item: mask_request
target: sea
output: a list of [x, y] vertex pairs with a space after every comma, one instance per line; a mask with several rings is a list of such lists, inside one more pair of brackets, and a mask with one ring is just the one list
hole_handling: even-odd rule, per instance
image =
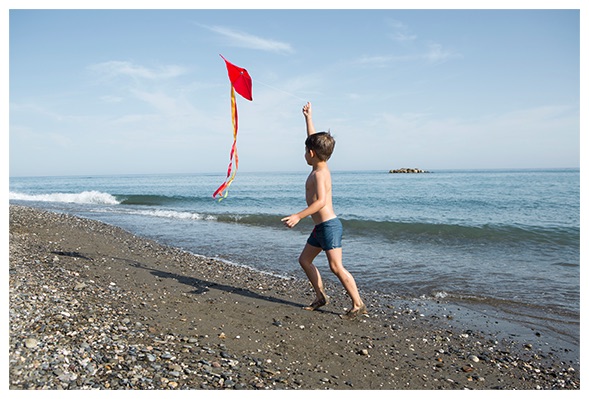
[[[492, 317], [500, 330], [507, 323], [521, 327], [513, 336], [529, 330], [537, 336], [557, 338], [569, 346], [578, 347], [580, 326], [580, 172], [576, 169], [476, 170], [436, 170], [425, 173], [396, 174], [385, 171], [332, 171], [334, 207], [344, 226], [343, 249], [344, 265], [354, 276], [361, 293], [371, 293], [392, 301], [400, 299], [422, 301], [471, 310], [487, 321]], [[218, 174], [173, 174], [41, 177], [9, 177], [9, 202], [94, 219], [123, 228], [137, 235], [191, 252], [286, 278], [304, 278], [297, 259], [313, 226], [309, 217], [291, 229], [285, 228], [280, 219], [305, 208], [304, 191], [307, 171], [285, 173], [238, 173], [225, 199], [218, 201], [211, 196], [225, 177]], [[320, 255], [315, 263], [326, 280], [338, 282], [330, 272], [324, 256]]]

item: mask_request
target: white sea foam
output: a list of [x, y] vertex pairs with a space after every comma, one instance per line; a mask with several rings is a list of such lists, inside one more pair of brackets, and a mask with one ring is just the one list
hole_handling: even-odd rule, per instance
[[33, 195], [15, 192], [9, 192], [9, 199], [12, 200], [48, 202], [76, 203], [85, 204], [91, 204], [114, 205], [121, 204], [113, 195], [107, 193], [96, 191], [84, 191], [79, 193], [61, 193], [39, 194]]
[[217, 220], [214, 216], [197, 213], [166, 210], [146, 210], [144, 211], [136, 211], [131, 213], [139, 214], [146, 216], [151, 216], [165, 218], [181, 219], [190, 220]]
[[443, 291], [438, 291], [440, 292], [436, 292], [434, 296], [435, 299], [443, 299], [447, 297], [448, 295], [448, 293]]

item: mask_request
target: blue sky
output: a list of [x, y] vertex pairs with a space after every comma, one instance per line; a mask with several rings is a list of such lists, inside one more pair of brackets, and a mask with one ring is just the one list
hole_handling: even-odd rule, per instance
[[[222, 56], [248, 70], [253, 79], [253, 103], [238, 96], [240, 171], [295, 171], [308, 169], [303, 158], [305, 130], [301, 109], [306, 100], [313, 104], [315, 126], [320, 130], [330, 129], [338, 144], [330, 163], [332, 170], [385, 170], [404, 167], [440, 169], [580, 167], [580, 10], [532, 9], [431, 10], [427, 9], [347, 10], [203, 10], [5, 10], [10, 23], [9, 38], [9, 168], [11, 176], [129, 174], [138, 173], [225, 173], [232, 141], [229, 80]], [[562, 1], [555, 6], [578, 5], [582, 3]]]

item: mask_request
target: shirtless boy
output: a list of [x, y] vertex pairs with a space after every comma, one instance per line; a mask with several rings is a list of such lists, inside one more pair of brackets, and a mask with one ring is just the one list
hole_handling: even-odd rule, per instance
[[352, 301], [352, 307], [345, 313], [339, 316], [344, 319], [355, 319], [358, 315], [367, 313], [366, 307], [360, 297], [354, 278], [344, 267], [342, 261], [342, 224], [335, 214], [332, 203], [332, 193], [331, 176], [327, 162], [333, 151], [336, 142], [328, 132], [316, 132], [313, 124], [311, 103], [307, 103], [303, 108], [307, 131], [305, 158], [312, 170], [306, 181], [306, 196], [307, 208], [297, 213], [281, 219], [288, 228], [292, 228], [302, 219], [309, 216], [314, 220], [315, 226], [299, 258], [299, 262], [314, 289], [316, 297], [312, 304], [303, 309], [312, 311], [326, 305], [329, 299], [325, 292], [320, 273], [313, 263], [317, 255], [323, 250], [326, 254], [331, 271], [336, 275], [346, 290]]

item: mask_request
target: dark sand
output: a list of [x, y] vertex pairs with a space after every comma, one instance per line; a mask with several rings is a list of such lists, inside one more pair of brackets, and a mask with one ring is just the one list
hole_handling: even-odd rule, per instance
[[350, 322], [337, 317], [350, 303], [339, 285], [326, 285], [332, 302], [320, 311], [311, 312], [301, 309], [313, 300], [310, 284], [303, 280], [279, 278], [157, 244], [100, 222], [18, 206], [10, 206], [10, 242], [9, 389], [346, 389], [369, 390], [556, 389], [580, 390], [580, 362], [563, 356], [569, 349], [540, 347], [537, 343], [499, 338], [495, 332], [480, 330], [480, 319], [458, 323], [451, 314], [424, 314], [416, 302], [381, 308], [378, 299], [365, 294], [369, 315]]

